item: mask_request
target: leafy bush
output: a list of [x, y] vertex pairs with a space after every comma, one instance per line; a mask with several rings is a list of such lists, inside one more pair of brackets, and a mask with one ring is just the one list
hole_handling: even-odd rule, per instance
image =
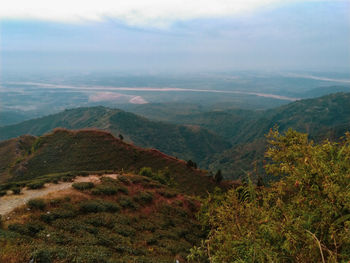
[[144, 167], [140, 170], [139, 174], [146, 177], [152, 177], [153, 173], [152, 174], [152, 169], [149, 167]]
[[118, 205], [118, 204], [112, 202], [99, 200], [90, 200], [80, 203], [79, 208], [81, 212], [86, 213], [92, 213], [105, 212], [103, 211], [110, 212], [117, 212], [121, 209], [120, 208]]
[[177, 193], [173, 190], [163, 188], [163, 189], [156, 190], [158, 191], [156, 192], [164, 197], [168, 198], [172, 198], [177, 196]]
[[39, 198], [37, 199], [32, 199], [27, 202], [27, 206], [32, 209], [44, 210], [46, 208], [46, 204], [44, 200]]
[[92, 189], [91, 193], [95, 195], [114, 195], [118, 192], [119, 188], [115, 186], [112, 185], [112, 186], [101, 184]]
[[44, 227], [41, 223], [35, 222], [29, 222], [31, 223], [23, 224], [17, 224], [19, 223], [11, 224], [7, 228], [11, 231], [19, 233], [23, 235], [34, 236], [38, 233], [44, 229]]
[[143, 167], [140, 171], [139, 175], [144, 176], [150, 178], [162, 184], [166, 184], [169, 185], [171, 180], [169, 170], [166, 168], [163, 170], [158, 171], [157, 173], [153, 173], [151, 168], [149, 167]]
[[94, 187], [94, 183], [90, 182], [81, 182], [77, 183], [73, 183], [72, 186], [72, 187], [78, 190], [82, 191], [90, 189]]
[[0, 197], [6, 195], [7, 193], [7, 191], [5, 190], [1, 190], [0, 193]]
[[21, 193], [21, 188], [19, 187], [14, 187], [10, 190], [12, 190], [13, 194], [17, 195]]
[[38, 251], [35, 251], [33, 254], [33, 259], [36, 261], [34, 262], [43, 263], [51, 263], [52, 261], [52, 256], [50, 251], [46, 249], [42, 249]]
[[115, 224], [114, 228], [113, 226], [113, 231], [123, 236], [128, 237], [132, 237], [134, 236], [136, 232], [134, 228], [130, 226], [126, 225]]
[[126, 185], [129, 185], [130, 183], [130, 181], [128, 177], [123, 175], [119, 175], [118, 178], [118, 180]]
[[103, 204], [105, 208], [106, 213], [107, 212], [110, 212], [114, 213], [115, 212], [119, 212], [120, 210], [120, 206], [117, 204], [113, 202], [104, 201]]
[[94, 213], [101, 212], [105, 211], [105, 206], [101, 204], [101, 202], [94, 200], [87, 200], [89, 201], [82, 202], [79, 207], [80, 207], [80, 211], [84, 212], [85, 213]]
[[269, 188], [259, 188], [255, 189], [250, 181], [241, 191], [231, 190], [222, 197], [211, 196], [202, 207], [201, 220], [210, 229], [209, 238], [205, 241], [204, 246], [192, 250], [191, 259], [198, 262], [199, 255], [210, 254], [210, 262], [235, 262], [239, 260], [243, 262], [294, 262], [348, 262], [350, 258], [350, 190], [350, 134], [348, 133], [342, 142], [338, 143], [326, 141], [320, 144], [316, 144], [308, 140], [307, 135], [288, 130], [283, 136], [276, 130], [271, 130], [268, 136], [270, 146], [265, 155], [271, 160], [265, 167], [267, 174], [275, 176], [283, 176], [279, 182], [273, 183]]
[[119, 204], [124, 208], [137, 209], [137, 204], [135, 204], [131, 198], [127, 196], [121, 196], [119, 199]]
[[37, 181], [27, 184], [27, 187], [30, 189], [39, 189], [44, 187], [45, 182], [43, 181]]
[[137, 202], [144, 205], [147, 204], [151, 203], [152, 202], [154, 197], [153, 198], [153, 193], [148, 191], [143, 191], [138, 193], [134, 196], [133, 200], [134, 199]]
[[78, 214], [75, 208], [73, 207], [68, 206], [66, 207], [60, 207], [56, 209], [55, 209], [49, 213], [43, 214], [40, 215], [40, 219], [45, 222], [48, 223], [50, 223], [60, 218], [74, 218]]

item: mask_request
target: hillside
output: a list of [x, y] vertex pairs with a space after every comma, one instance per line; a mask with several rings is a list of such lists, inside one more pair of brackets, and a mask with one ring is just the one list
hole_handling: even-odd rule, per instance
[[195, 126], [178, 125], [156, 121], [152, 121], [134, 114], [115, 109], [111, 109], [103, 107], [94, 107], [90, 108], [81, 108], [69, 110], [56, 114], [23, 122], [15, 125], [0, 127], [0, 140], [4, 140], [25, 134], [29, 134], [38, 136], [48, 132], [55, 128], [60, 127], [70, 129], [95, 128], [105, 130], [117, 136], [121, 133], [127, 142], [131, 142], [142, 147], [155, 148], [167, 154], [188, 160], [191, 159], [198, 162], [206, 157], [224, 150], [230, 148], [230, 143], [226, 140], [205, 129]]
[[25, 262], [43, 262], [47, 263], [56, 262], [78, 262], [82, 263], [95, 262], [103, 263], [116, 262], [156, 262], [173, 262], [177, 259], [183, 262], [192, 247], [199, 245], [204, 233], [195, 215], [199, 207], [199, 202], [189, 196], [184, 195], [149, 177], [130, 174], [125, 174], [112, 178], [107, 175], [101, 177], [93, 182], [75, 183], [70, 188], [39, 199], [31, 199], [22, 207], [15, 210], [2, 221], [0, 216], [0, 262], [20, 263]]
[[0, 118], [0, 127], [2, 126], [9, 125], [21, 122], [30, 118], [30, 116], [31, 115], [22, 113], [11, 111], [1, 111]]
[[206, 160], [209, 166], [212, 170], [222, 169], [225, 175], [234, 178], [245, 176], [246, 172], [252, 170], [253, 166], [253, 162], [257, 162], [259, 170], [263, 173], [262, 164], [262, 157], [266, 147], [265, 136], [276, 124], [281, 132], [291, 128], [300, 132], [304, 132], [308, 133], [310, 138], [319, 141], [327, 138], [333, 140], [344, 135], [346, 131], [350, 131], [350, 93], [337, 93], [314, 99], [301, 100], [281, 107], [264, 112], [261, 117], [247, 122], [241, 126], [239, 132], [236, 131], [231, 134], [234, 136], [231, 141], [235, 145], [230, 149], [219, 153], [210, 160]]
[[319, 136], [326, 133], [332, 129], [338, 133], [344, 133], [350, 126], [350, 93], [337, 93], [317, 98], [300, 100], [280, 107], [264, 111], [258, 111], [238, 110], [234, 109], [225, 111], [216, 111], [192, 114], [188, 115], [179, 115], [171, 121], [179, 123], [197, 125], [212, 131], [235, 144], [250, 142], [263, 137], [272, 128], [277, 124], [282, 131], [290, 127], [302, 132], [306, 132], [313, 136]]
[[[128, 171], [137, 172], [144, 167], [150, 167], [153, 171], [161, 173], [170, 177], [176, 188], [183, 192], [201, 194], [215, 187], [212, 181], [209, 177], [205, 176], [203, 172], [187, 166], [186, 162], [164, 154], [156, 150], [150, 149], [143, 149], [124, 142], [116, 138], [111, 134], [106, 132], [91, 130], [70, 131], [59, 129], [51, 133], [37, 138], [32, 144], [29, 150], [19, 159], [12, 163], [8, 161], [7, 166], [1, 168], [2, 172], [0, 179], [6, 178], [10, 178], [9, 181], [21, 181], [30, 180], [47, 175], [67, 172], [96, 171], [106, 170], [117, 171]], [[8, 143], [1, 144], [4, 148], [0, 150], [3, 151]], [[9, 156], [12, 152], [8, 152]]]
[[25, 156], [27, 155], [28, 151], [30, 151], [32, 145], [36, 139], [35, 137], [31, 136], [22, 136], [17, 138], [5, 141], [0, 142], [0, 182], [6, 180], [7, 178], [8, 173], [8, 169], [12, 166], [19, 160], [20, 160]]
[[191, 159], [197, 162], [201, 168], [210, 169], [213, 173], [220, 168], [227, 178], [236, 178], [245, 176], [246, 172], [251, 171], [253, 161], [257, 161], [259, 171], [262, 171], [262, 154], [265, 150], [264, 135], [277, 124], [281, 132], [291, 127], [300, 132], [308, 132], [310, 137], [318, 141], [326, 138], [333, 139], [341, 136], [350, 129], [350, 93], [337, 93], [317, 98], [297, 101], [274, 109], [263, 111], [254, 111], [234, 109], [223, 111], [199, 112], [203, 109], [195, 108], [195, 114], [186, 114], [189, 110], [188, 104], [181, 113], [179, 105], [170, 105], [168, 111], [163, 104], [156, 107], [164, 118], [166, 112], [171, 112], [172, 108], [177, 114], [169, 114], [168, 120], [174, 124], [157, 121], [153, 121], [128, 112], [100, 107], [73, 109], [38, 119], [28, 121], [15, 125], [0, 128], [0, 138], [15, 136], [23, 133], [42, 134], [56, 127], [65, 127], [70, 129], [91, 128], [95, 127], [112, 132], [116, 136], [122, 134], [127, 142], [132, 142], [139, 146], [155, 148], [167, 154], [187, 160]]

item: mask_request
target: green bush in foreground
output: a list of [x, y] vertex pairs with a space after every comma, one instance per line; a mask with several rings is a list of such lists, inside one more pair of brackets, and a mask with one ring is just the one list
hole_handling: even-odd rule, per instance
[[267, 188], [254, 188], [251, 183], [239, 191], [233, 190], [222, 196], [211, 196], [204, 204], [202, 209], [201, 220], [210, 231], [208, 236], [201, 246], [193, 248], [188, 259], [195, 262], [329, 262], [349, 262], [350, 256], [350, 133], [342, 143], [334, 143], [327, 141], [317, 145], [307, 139], [307, 135], [288, 130], [283, 136], [276, 131], [271, 131], [268, 136], [270, 146], [265, 155], [272, 160], [265, 168], [268, 174], [283, 177], [280, 181]]

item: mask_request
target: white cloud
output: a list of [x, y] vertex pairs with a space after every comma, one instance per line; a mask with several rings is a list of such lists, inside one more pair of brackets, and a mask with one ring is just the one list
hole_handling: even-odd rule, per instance
[[252, 11], [258, 8], [284, 3], [293, 2], [303, 0], [10, 0], [6, 0], [1, 3], [0, 12], [0, 19], [32, 19], [65, 22], [102, 21], [106, 18], [116, 18], [130, 25], [145, 26], [166, 26], [177, 20], [186, 20], [200, 18], [225, 17], [244, 13]]

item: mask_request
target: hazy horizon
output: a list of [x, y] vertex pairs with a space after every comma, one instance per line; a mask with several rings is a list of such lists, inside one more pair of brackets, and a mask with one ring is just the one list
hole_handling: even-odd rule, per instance
[[350, 73], [350, 1], [312, 1], [308, 0], [290, 1], [271, 0], [257, 1], [237, 1], [233, 3], [222, 1], [213, 2], [201, 0], [191, 5], [179, 0], [163, 4], [158, 1], [132, 1], [122, 4], [105, 1], [86, 3], [78, 1], [70, 7], [67, 1], [57, 2], [51, 0], [49, 6], [40, 0], [30, 1], [17, 10], [15, 6], [19, 0], [4, 4], [0, 13], [1, 36], [0, 40], [1, 72], [50, 71], [101, 71], [140, 72], [149, 74], [164, 73], [213, 72], [243, 70], [284, 71], [313, 71]]

